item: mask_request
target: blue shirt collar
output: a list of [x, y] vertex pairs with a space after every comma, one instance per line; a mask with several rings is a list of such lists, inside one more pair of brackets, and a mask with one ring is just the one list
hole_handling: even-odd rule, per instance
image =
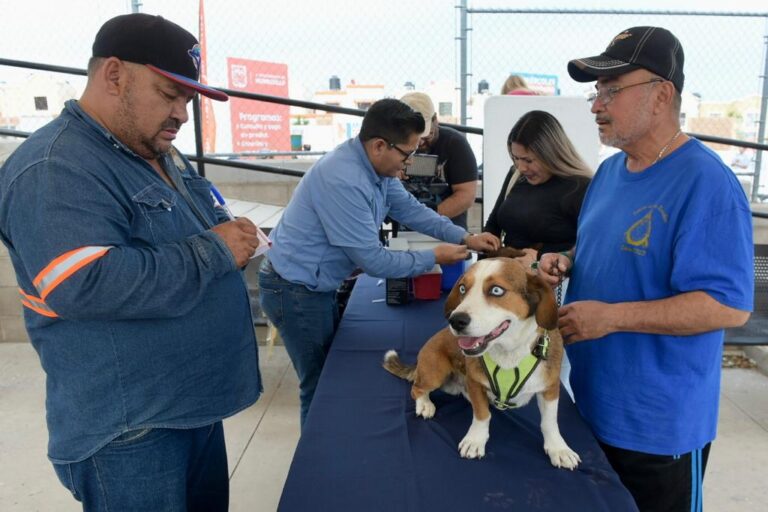
[[375, 170], [367, 154], [363, 143], [359, 136], [357, 136], [352, 141], [352, 146], [363, 164], [364, 168], [368, 170], [370, 179], [375, 185], [380, 186], [383, 181], [384, 181], [385, 177], [379, 175]]
[[[116, 137], [113, 133], [97, 122], [85, 112], [76, 100], [70, 100], [65, 103], [65, 110], [70, 114], [82, 121], [90, 128], [98, 133], [106, 139], [109, 145], [115, 149], [124, 151], [130, 155], [139, 159], [144, 160], [144, 159]], [[162, 167], [166, 169], [166, 173], [170, 173], [169, 168], [173, 166], [184, 176], [189, 176], [188, 168], [180, 153], [175, 148], [171, 151], [160, 155], [157, 160]], [[177, 154], [179, 162], [177, 163], [173, 157]]]
[[110, 145], [114, 146], [118, 149], [125, 151], [134, 156], [139, 156], [121, 141], [111, 132], [103, 126], [101, 125], [85, 112], [76, 100], [72, 99], [65, 103], [65, 110], [69, 113], [83, 122], [106, 139]]

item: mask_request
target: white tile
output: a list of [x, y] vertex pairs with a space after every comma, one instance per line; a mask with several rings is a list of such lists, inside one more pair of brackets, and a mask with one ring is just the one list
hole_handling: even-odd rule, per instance
[[291, 366], [280, 384], [265, 414], [241, 459], [230, 481], [230, 510], [233, 512], [276, 511], [282, 490], [300, 434], [299, 420], [298, 382]]
[[298, 386], [293, 368], [283, 346], [276, 346], [270, 355], [268, 347], [259, 346], [260, 365], [264, 390], [263, 394], [254, 405], [234, 416], [225, 420], [224, 424], [227, 447], [229, 471], [231, 476], [254, 434], [266, 416], [272, 414], [271, 405], [275, 400], [275, 396], [281, 384], [288, 378], [293, 377], [292, 383], [294, 384], [296, 414], [298, 418]]
[[60, 484], [46, 455], [48, 439], [44, 408], [45, 376], [36, 353], [29, 343], [2, 343], [0, 347], [0, 462], [0, 510], [4, 512], [52, 511], [71, 512], [82, 510], [70, 493]]
[[768, 503], [768, 488], [765, 484], [765, 469], [768, 465], [768, 432], [727, 396], [733, 386], [740, 386], [739, 381], [747, 380], [751, 382], [753, 376], [757, 376], [764, 381], [768, 381], [765, 377], [753, 370], [728, 369], [723, 371], [723, 389], [718, 426], [718, 437], [712, 445], [704, 481], [704, 509], [715, 511], [742, 512], [764, 512]]

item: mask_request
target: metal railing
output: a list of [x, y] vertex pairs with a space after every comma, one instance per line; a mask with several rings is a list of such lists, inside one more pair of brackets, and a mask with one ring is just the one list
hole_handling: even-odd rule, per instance
[[[200, 99], [198, 94], [193, 101], [193, 117], [196, 152], [192, 155], [186, 155], [190, 161], [197, 163], [199, 173], [204, 176], [206, 164], [222, 166], [300, 178], [304, 175], [303, 171], [277, 166], [270, 166], [228, 159], [233, 156], [255, 156], [259, 157], [284, 156], [286, 152], [267, 152], [250, 154], [236, 153], [219, 154], [214, 157], [205, 155], [202, 144]], [[221, 88], [220, 90], [232, 97], [337, 113], [363, 117], [366, 110], [349, 108], [276, 96], [252, 93]], [[73, 68], [34, 62], [0, 58], [0, 66], [7, 66], [84, 76], [88, 75], [85, 69]], [[758, 160], [762, 151], [768, 151], [768, 144], [763, 144], [696, 133], [687, 134], [702, 141], [758, 150]], [[465, 133], [483, 135], [483, 128], [446, 123], [441, 124]], [[0, 128], [0, 136], [5, 136], [25, 138], [32, 134], [26, 132]], [[753, 211], [753, 217], [768, 218], [768, 214]], [[752, 173], [756, 180], [760, 176]]]

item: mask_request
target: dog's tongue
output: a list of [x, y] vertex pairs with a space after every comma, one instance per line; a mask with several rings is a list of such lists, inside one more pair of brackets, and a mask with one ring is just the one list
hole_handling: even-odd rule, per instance
[[483, 337], [458, 337], [458, 343], [461, 349], [470, 349], [474, 347]]
[[508, 328], [510, 323], [507, 319], [503, 323], [493, 330], [490, 336], [494, 338], [499, 336], [502, 332]]

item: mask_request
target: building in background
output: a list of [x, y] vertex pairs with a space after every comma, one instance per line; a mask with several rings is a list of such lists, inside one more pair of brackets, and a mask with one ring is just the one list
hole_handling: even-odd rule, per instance
[[[446, 123], [458, 123], [459, 95], [455, 84], [449, 80], [430, 82], [421, 86], [410, 81], [405, 82], [402, 86], [391, 88], [384, 84], [373, 84], [359, 83], [353, 79], [343, 86], [339, 76], [330, 76], [328, 89], [318, 90], [308, 99], [312, 102], [347, 108], [365, 110], [371, 106], [374, 102], [387, 97], [399, 97], [410, 91], [416, 90], [428, 94], [434, 102], [440, 121]], [[358, 134], [362, 121], [362, 117], [303, 108], [291, 107], [291, 128], [292, 150], [329, 151], [342, 142]]]
[[30, 73], [27, 77], [15, 82], [0, 82], [0, 128], [30, 132], [34, 131], [46, 124], [59, 115], [66, 101], [79, 96], [80, 91], [67, 80], [62, 79], [60, 75], [54, 75], [46, 73]]
[[760, 109], [761, 97], [757, 95], [752, 95], [745, 97], [728, 101], [717, 102], [711, 101], [702, 101], [699, 110], [699, 117], [705, 119], [715, 120], [713, 119], [727, 120], [730, 130], [730, 135], [726, 136], [741, 140], [750, 141], [756, 141], [758, 128], [758, 124], [760, 117]]
[[[296, 151], [302, 150], [309, 151], [329, 151], [344, 141], [356, 135], [359, 131], [362, 121], [362, 117], [319, 110], [291, 107], [291, 150]], [[353, 79], [343, 87], [339, 77], [333, 75], [329, 80], [329, 85], [328, 89], [316, 91], [308, 101], [334, 106], [353, 109], [367, 109], [371, 104], [385, 96], [385, 86], [380, 84], [368, 84], [358, 83]]]

